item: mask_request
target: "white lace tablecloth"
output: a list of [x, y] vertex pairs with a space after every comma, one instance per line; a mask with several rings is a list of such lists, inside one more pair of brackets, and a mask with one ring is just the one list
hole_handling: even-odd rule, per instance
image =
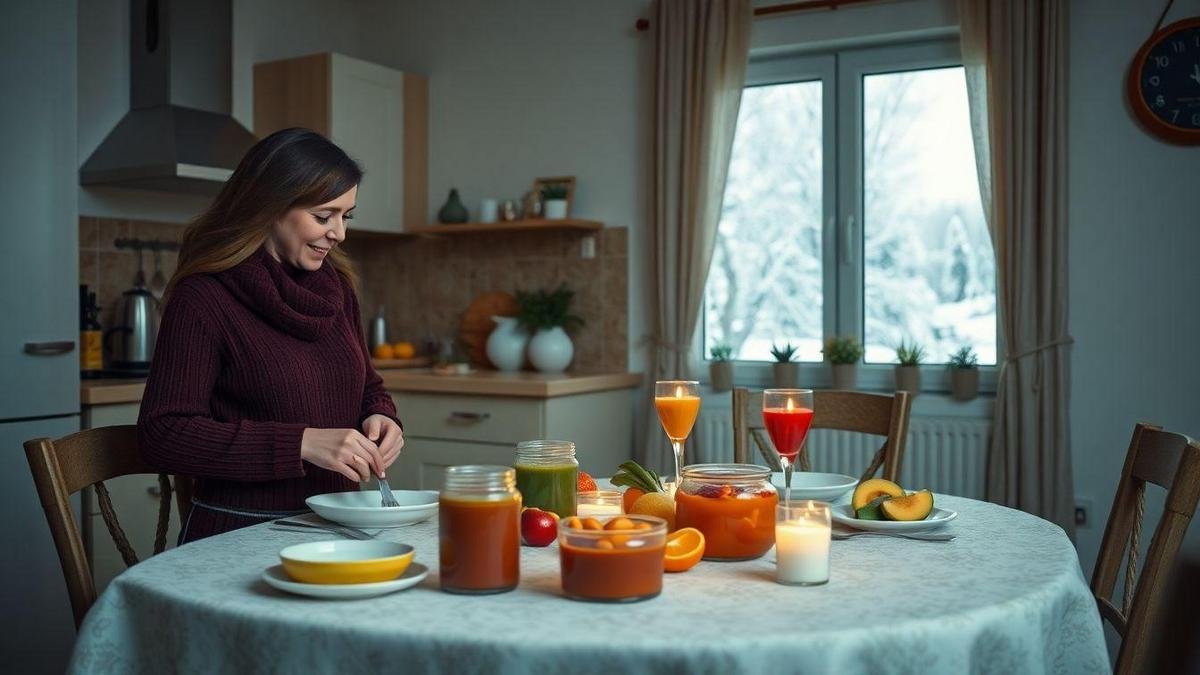
[[385, 531], [379, 537], [411, 543], [431, 574], [420, 586], [392, 595], [357, 601], [313, 600], [277, 592], [259, 579], [264, 568], [278, 563], [277, 551], [290, 544], [327, 538], [323, 535], [274, 531], [263, 525], [188, 544], [145, 561], [118, 577], [89, 612], [76, 644], [70, 670], [81, 673], [189, 672], [622, 673], [1102, 673], [1110, 671], [1099, 617], [1072, 546], [1060, 528], [1022, 512], [972, 500], [939, 495], [936, 503], [961, 515], [946, 527], [959, 538], [946, 544], [866, 536], [832, 543], [831, 582], [820, 587], [788, 587], [773, 582], [773, 554], [742, 563], [703, 562], [687, 573], [667, 575], [659, 598], [626, 605], [580, 603], [561, 597], [557, 547], [521, 549], [521, 586], [511, 593], [489, 596], [452, 595], [438, 591], [436, 520], [408, 528]]

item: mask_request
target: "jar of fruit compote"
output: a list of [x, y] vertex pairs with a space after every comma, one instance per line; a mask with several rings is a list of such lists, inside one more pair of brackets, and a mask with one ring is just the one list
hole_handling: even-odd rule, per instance
[[515, 456], [516, 485], [522, 496], [524, 506], [553, 512], [563, 518], [576, 515], [576, 497], [578, 489], [578, 462], [575, 456], [575, 444], [568, 441], [544, 440], [531, 440], [518, 443]]
[[512, 468], [500, 466], [467, 465], [447, 467], [445, 474], [445, 483], [439, 499], [439, 544], [441, 589], [453, 593], [476, 594], [501, 593], [517, 587], [519, 579], [520, 528], [521, 495], [515, 488], [515, 473]]
[[704, 559], [732, 561], [756, 558], [764, 554], [774, 545], [775, 509], [778, 502], [778, 493], [770, 481], [771, 471], [766, 467], [744, 464], [698, 464], [682, 468], [682, 478], [675, 495], [677, 528], [693, 527], [701, 531], [706, 539]]

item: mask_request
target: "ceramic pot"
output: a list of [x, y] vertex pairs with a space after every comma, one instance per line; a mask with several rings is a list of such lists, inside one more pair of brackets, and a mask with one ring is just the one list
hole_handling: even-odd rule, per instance
[[563, 219], [567, 217], [567, 201], [564, 199], [546, 199], [543, 205], [543, 217], [547, 219]]
[[451, 189], [447, 200], [438, 213], [438, 218], [439, 222], [445, 224], [460, 223], [464, 223], [468, 221], [469, 215], [465, 206], [462, 202], [456, 189]]
[[914, 396], [920, 391], [921, 381], [920, 366], [903, 366], [897, 365], [894, 370], [895, 374], [895, 391], [906, 391]]
[[978, 394], [979, 380], [979, 372], [978, 368], [950, 368], [951, 390], [954, 399], [961, 401], [967, 401], [973, 399]]
[[533, 336], [529, 343], [527, 351], [529, 360], [539, 372], [556, 373], [564, 371], [573, 358], [573, 344], [566, 332], [560, 326], [548, 329], [539, 329]]
[[794, 388], [798, 386], [800, 365], [798, 362], [785, 362], [773, 364], [773, 380], [775, 388]]
[[526, 347], [529, 341], [529, 336], [527, 331], [519, 326], [517, 319], [513, 317], [493, 316], [493, 320], [496, 324], [496, 328], [490, 333], [486, 343], [486, 352], [488, 359], [498, 370], [506, 372], [515, 372], [520, 370], [524, 363]]
[[714, 361], [710, 363], [710, 384], [713, 390], [719, 392], [731, 390], [733, 378], [732, 369], [732, 362], [728, 361]]
[[835, 390], [853, 390], [856, 386], [857, 364], [832, 364], [831, 368], [832, 372], [832, 388]]

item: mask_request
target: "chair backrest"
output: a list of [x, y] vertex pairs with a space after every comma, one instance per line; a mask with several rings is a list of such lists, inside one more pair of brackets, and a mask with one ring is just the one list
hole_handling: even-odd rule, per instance
[[[882, 464], [884, 478], [896, 482], [901, 469], [907, 439], [911, 404], [910, 393], [901, 390], [892, 395], [875, 394], [855, 391], [821, 391], [814, 391], [814, 411], [812, 429], [833, 429], [884, 436], [885, 440], [872, 462], [862, 475], [863, 479], [872, 477]], [[732, 394], [734, 437], [734, 461], [741, 463], [749, 461], [750, 443], [753, 442], [769, 465], [775, 466], [777, 462], [766, 438], [762, 416], [762, 392], [752, 392], [745, 388], [736, 388]], [[798, 462], [802, 471], [809, 469], [806, 442]]]
[[[1200, 500], [1200, 443], [1180, 434], [1168, 432], [1147, 424], [1138, 424], [1134, 430], [1098, 556], [1091, 583], [1101, 617], [1109, 621], [1123, 638], [1115, 670], [1118, 674], [1148, 672], [1153, 634], [1162, 616], [1166, 584], [1189, 524]], [[1140, 577], [1136, 571], [1146, 483], [1152, 483], [1167, 490], [1163, 513], [1154, 532]], [[1125, 588], [1122, 606], [1119, 610], [1111, 601], [1127, 547], [1130, 554], [1125, 566]]]
[[[145, 464], [139, 450], [135, 425], [123, 425], [86, 430], [57, 439], [39, 438], [25, 442], [24, 447], [36, 488], [60, 559], [77, 628], [96, 599], [95, 586], [83, 541], [70, 504], [70, 496], [86, 487], [95, 486], [106, 524], [128, 565], [137, 560], [112, 510], [103, 481], [125, 475], [159, 473]], [[154, 553], [160, 552], [165, 544], [165, 534], [172, 490], [165, 475], [160, 474], [161, 497], [158, 532]], [[179, 514], [185, 518], [190, 504], [190, 480], [176, 478]]]

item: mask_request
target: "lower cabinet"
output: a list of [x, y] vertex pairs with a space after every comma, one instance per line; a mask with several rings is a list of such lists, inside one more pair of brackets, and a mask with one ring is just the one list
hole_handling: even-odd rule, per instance
[[537, 398], [394, 392], [393, 397], [400, 419], [404, 422], [406, 443], [400, 457], [388, 472], [389, 482], [395, 488], [441, 490], [445, 467], [460, 464], [512, 465], [517, 441], [542, 439], [574, 441], [581, 469], [595, 476], [608, 476], [615, 472], [620, 463], [632, 457], [632, 434], [633, 390], [624, 389], [541, 399]]

